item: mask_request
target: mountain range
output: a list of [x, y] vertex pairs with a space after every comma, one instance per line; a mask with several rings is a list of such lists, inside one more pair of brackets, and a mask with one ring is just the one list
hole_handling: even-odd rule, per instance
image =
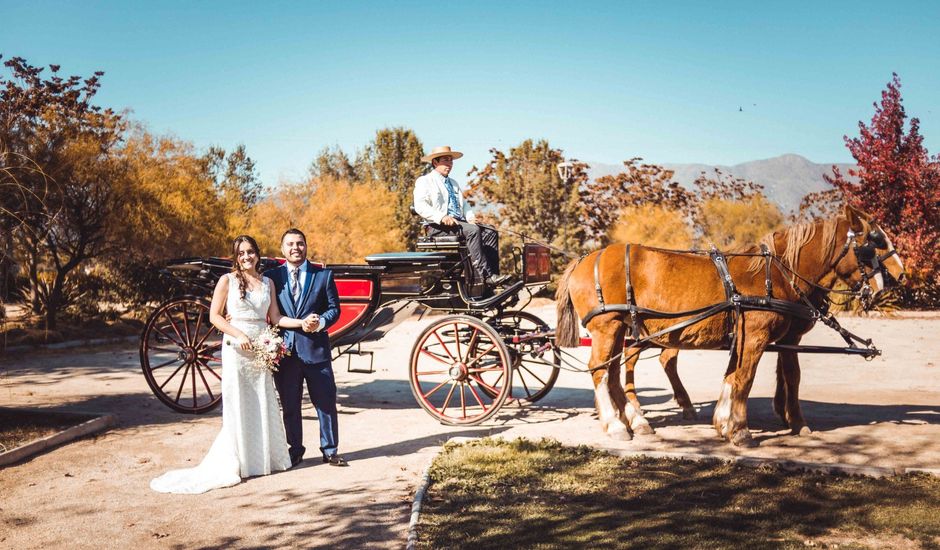
[[[793, 154], [786, 154], [772, 158], [752, 161], [729, 166], [723, 165], [693, 164], [662, 164], [663, 167], [674, 171], [673, 180], [690, 189], [694, 181], [702, 172], [712, 176], [716, 167], [724, 174], [761, 184], [764, 188], [764, 194], [772, 201], [778, 205], [784, 214], [798, 210], [800, 201], [806, 194], [831, 188], [823, 178], [824, 174], [832, 175], [832, 165], [838, 166], [843, 175], [856, 165], [843, 163], [815, 163], [799, 155]], [[613, 175], [623, 171], [623, 165], [618, 165], [589, 162], [589, 176], [593, 180], [606, 175]]]

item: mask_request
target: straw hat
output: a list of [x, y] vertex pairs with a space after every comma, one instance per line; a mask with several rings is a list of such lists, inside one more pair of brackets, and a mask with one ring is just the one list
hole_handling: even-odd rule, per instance
[[462, 157], [463, 153], [456, 151], [452, 151], [450, 146], [442, 146], [432, 149], [431, 153], [421, 158], [421, 161], [430, 163], [436, 158], [444, 156], [450, 156], [455, 160]]

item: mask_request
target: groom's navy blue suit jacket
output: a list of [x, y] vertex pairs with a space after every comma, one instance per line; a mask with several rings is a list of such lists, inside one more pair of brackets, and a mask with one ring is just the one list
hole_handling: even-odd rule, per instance
[[326, 329], [337, 321], [340, 314], [340, 305], [337, 288], [331, 271], [306, 262], [307, 280], [296, 305], [292, 299], [290, 290], [288, 264], [265, 272], [265, 276], [270, 278], [274, 285], [280, 314], [293, 318], [302, 319], [313, 313], [318, 314], [324, 325], [321, 330], [314, 332], [305, 332], [301, 329], [284, 329], [285, 341], [293, 356], [306, 363], [320, 363], [330, 361], [331, 355], [328, 335]]

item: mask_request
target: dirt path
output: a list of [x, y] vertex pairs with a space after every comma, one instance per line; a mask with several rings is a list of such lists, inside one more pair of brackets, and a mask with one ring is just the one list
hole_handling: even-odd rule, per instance
[[[536, 406], [521, 409], [512, 404], [485, 427], [451, 428], [434, 423], [415, 403], [408, 386], [406, 361], [414, 339], [429, 319], [406, 322], [371, 347], [376, 353], [376, 375], [346, 373], [344, 361], [335, 365], [340, 391], [341, 451], [350, 462], [349, 468], [334, 468], [309, 460], [300, 468], [194, 497], [151, 493], [148, 481], [166, 470], [199, 462], [220, 426], [219, 412], [193, 418], [169, 411], [152, 396], [139, 369], [136, 350], [131, 347], [71, 351], [5, 359], [0, 365], [0, 405], [116, 413], [119, 425], [105, 434], [73, 443], [0, 471], [0, 547], [23, 548], [133, 546], [144, 548], [276, 547], [402, 548], [413, 490], [438, 444], [452, 436], [552, 437], [568, 443], [628, 450], [689, 451], [895, 467], [940, 468], [940, 316], [894, 320], [849, 318], [843, 323], [852, 330], [873, 338], [885, 354], [871, 362], [843, 356], [808, 356], [803, 358], [803, 410], [815, 434], [803, 438], [786, 435], [771, 412], [775, 355], [769, 354], [760, 365], [749, 405], [752, 430], [761, 444], [755, 449], [736, 451], [715, 438], [709, 419], [728, 356], [720, 352], [691, 352], [680, 355], [680, 373], [700, 413], [700, 421], [682, 422], [656, 358], [642, 361], [637, 374], [640, 397], [658, 434], [621, 443], [604, 437], [593, 414], [593, 394], [588, 375], [563, 372], [553, 392]], [[317, 425], [309, 404], [305, 409], [304, 433], [315, 440]], [[840, 343], [819, 328], [808, 337], [807, 343]], [[554, 325], [551, 308], [536, 311]]]

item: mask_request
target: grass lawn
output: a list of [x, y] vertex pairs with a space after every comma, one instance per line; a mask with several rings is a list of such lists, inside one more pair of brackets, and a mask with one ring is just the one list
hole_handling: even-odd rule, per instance
[[448, 446], [431, 467], [431, 484], [419, 522], [419, 548], [866, 548], [940, 548], [940, 479], [927, 475], [907, 475], [881, 479], [790, 472], [771, 467], [755, 469], [718, 462], [709, 463], [647, 458], [619, 458], [584, 447], [565, 447], [554, 441], [500, 440], [486, 439], [461, 445]]
[[21, 411], [13, 409], [0, 409], [0, 452], [8, 451], [39, 438], [44, 437], [89, 420], [91, 418], [72, 414], [65, 415], [52, 412], [46, 412]]

